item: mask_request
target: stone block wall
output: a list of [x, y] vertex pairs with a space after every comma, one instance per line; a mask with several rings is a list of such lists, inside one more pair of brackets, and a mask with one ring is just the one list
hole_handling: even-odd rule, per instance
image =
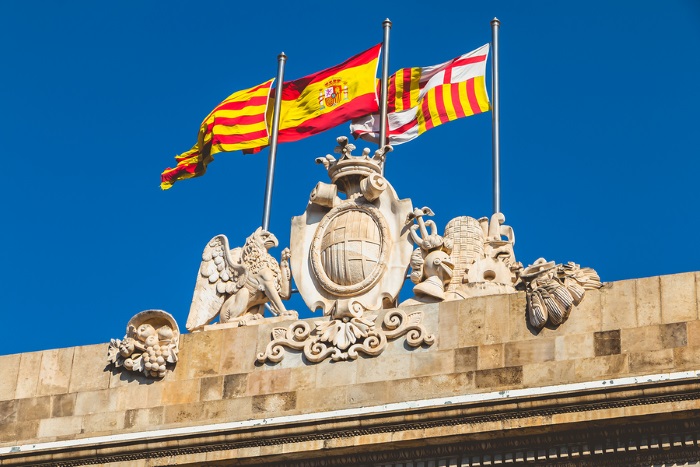
[[[698, 314], [700, 272], [608, 283], [600, 290], [588, 291], [583, 302], [561, 327], [534, 332], [527, 326], [524, 293], [476, 298], [467, 300], [409, 307], [425, 311], [424, 326], [437, 337], [434, 345], [411, 350], [401, 338], [391, 342], [382, 355], [352, 361], [307, 363], [299, 353], [288, 351], [280, 364], [255, 364], [257, 354], [269, 343], [271, 329], [281, 323], [209, 331], [182, 335], [179, 363], [162, 381], [154, 381], [106, 367], [107, 344], [95, 345], [13, 355], [0, 356], [0, 447], [14, 446], [107, 435], [331, 411], [392, 403], [593, 381], [630, 376], [644, 376], [700, 369], [700, 318]], [[114, 329], [114, 337], [121, 337], [121, 330]]]

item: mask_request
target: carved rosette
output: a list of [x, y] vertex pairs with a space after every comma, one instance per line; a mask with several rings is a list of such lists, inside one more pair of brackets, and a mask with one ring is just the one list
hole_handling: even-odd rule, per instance
[[284, 357], [287, 348], [301, 351], [310, 362], [317, 363], [329, 358], [334, 361], [353, 360], [358, 358], [360, 353], [370, 356], [377, 356], [385, 350], [388, 340], [393, 340], [405, 335], [407, 344], [412, 347], [429, 346], [435, 342], [434, 335], [428, 333], [423, 325], [423, 311], [407, 313], [399, 309], [392, 309], [384, 317], [382, 327], [377, 327], [375, 323], [377, 315], [318, 321], [313, 328], [306, 321], [298, 321], [286, 328], [274, 328], [271, 334], [271, 341], [267, 346], [265, 352], [258, 354], [257, 361], [263, 363], [268, 361], [274, 363], [281, 361]]
[[161, 378], [165, 376], [167, 368], [174, 366], [178, 359], [180, 329], [171, 314], [161, 310], [148, 310], [139, 313], [132, 318], [127, 325], [126, 334], [123, 339], [111, 339], [108, 350], [108, 362], [116, 368], [122, 368], [135, 373], [142, 373], [151, 378]]
[[553, 262], [547, 262], [544, 258], [540, 258], [532, 265], [525, 268], [520, 276], [524, 283], [526, 289], [528, 317], [531, 325], [537, 329], [542, 329], [548, 322], [556, 327], [567, 320], [572, 309], [582, 301], [586, 290], [596, 289], [602, 286], [598, 274], [592, 268], [583, 268], [572, 262], [557, 265]]

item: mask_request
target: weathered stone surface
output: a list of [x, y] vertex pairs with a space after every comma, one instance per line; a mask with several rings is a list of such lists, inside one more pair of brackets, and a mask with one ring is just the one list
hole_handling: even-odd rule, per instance
[[543, 337], [542, 339], [518, 342], [510, 342], [505, 344], [505, 366], [516, 366], [528, 363], [542, 362], [547, 361], [554, 360], [555, 356], [555, 342], [554, 338]]
[[595, 334], [588, 333], [584, 334], [563, 335], [555, 337], [555, 360], [571, 360], [579, 358], [586, 358], [596, 356]]
[[659, 372], [663, 370], [667, 370], [673, 367], [674, 363], [674, 356], [673, 349], [668, 349], [637, 353], [631, 353], [629, 356], [629, 371], [636, 374], [646, 374]]
[[36, 397], [42, 357], [42, 352], [21, 353], [19, 368], [17, 374], [17, 380], [15, 397], [19, 398]]
[[602, 331], [637, 327], [636, 304], [636, 285], [634, 280], [627, 280], [606, 284], [601, 290], [602, 324]]
[[610, 331], [594, 332], [594, 352], [595, 356], [615, 355], [621, 353], [621, 339], [620, 330], [614, 330]]
[[506, 386], [512, 386], [519, 387], [523, 380], [523, 370], [522, 366], [509, 366], [509, 367], [486, 370], [479, 370], [475, 372], [475, 384], [477, 388], [484, 388], [497, 389]]
[[469, 347], [457, 348], [454, 352], [454, 364], [455, 372], [462, 372], [473, 371], [478, 368], [478, 347], [476, 346]]
[[696, 288], [695, 273], [686, 273], [663, 276], [660, 277], [661, 289], [661, 308], [662, 322], [665, 323], [692, 321], [697, 319], [697, 293]]
[[221, 376], [215, 376], [213, 377], [206, 377], [200, 379], [200, 400], [203, 401], [217, 400], [221, 400], [223, 395], [223, 382], [224, 378]]
[[41, 397], [22, 399], [18, 400], [19, 404], [17, 415], [18, 420], [34, 420], [48, 418], [51, 416], [51, 396], [45, 396]]
[[637, 319], [639, 326], [647, 326], [661, 324], [661, 304], [660, 277], [655, 277], [636, 279], [636, 297]]
[[13, 354], [15, 355], [0, 356], [0, 370], [2, 374], [0, 378], [0, 401], [9, 400], [13, 399], [17, 388], [18, 374], [20, 365], [21, 355], [19, 354]]
[[267, 395], [253, 396], [252, 403], [252, 410], [254, 414], [267, 413], [272, 413], [279, 414], [282, 412], [293, 410], [296, 408], [296, 404], [297, 396], [296, 392], [285, 392], [287, 393], [282, 393]]
[[38, 395], [48, 395], [59, 394], [68, 392], [74, 353], [75, 348], [67, 348], [42, 352], [41, 364], [37, 391]]

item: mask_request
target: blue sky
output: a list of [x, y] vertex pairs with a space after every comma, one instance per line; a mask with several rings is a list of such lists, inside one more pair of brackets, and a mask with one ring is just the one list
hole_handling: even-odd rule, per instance
[[[390, 72], [402, 67], [435, 65], [490, 42], [490, 19], [501, 19], [501, 207], [517, 238], [515, 254], [526, 266], [541, 256], [558, 262], [573, 261], [596, 269], [604, 282], [699, 270], [697, 187], [699, 162], [700, 3], [694, 0], [593, 2], [518, 1], [462, 2], [427, 9], [424, 2], [374, 3], [365, 11], [356, 3], [305, 2], [303, 7], [288, 3], [200, 2], [0, 2], [0, 135], [3, 159], [0, 181], [4, 220], [0, 235], [0, 311], [6, 330], [0, 339], [0, 355], [96, 343], [122, 337], [129, 318], [141, 310], [156, 308], [171, 312], [184, 330], [202, 250], [209, 238], [222, 232], [237, 246], [261, 223], [268, 150], [250, 157], [238, 153], [218, 154], [204, 177], [180, 182], [167, 192], [159, 190], [159, 173], [194, 144], [201, 119], [230, 93], [262, 82], [276, 75], [276, 55], [283, 50], [288, 56], [285, 78], [294, 79], [331, 66], [381, 41], [381, 22], [388, 16], [394, 23], [391, 34]], [[453, 217], [491, 215], [491, 113], [444, 124], [389, 153], [386, 174], [401, 198], [411, 198], [415, 206], [430, 206], [440, 229]], [[302, 141], [279, 146], [270, 228], [285, 247], [289, 242], [290, 217], [303, 213], [311, 188], [328, 177], [313, 159], [333, 151], [336, 137], [350, 133], [344, 125]], [[309, 317], [298, 297], [289, 305]]]

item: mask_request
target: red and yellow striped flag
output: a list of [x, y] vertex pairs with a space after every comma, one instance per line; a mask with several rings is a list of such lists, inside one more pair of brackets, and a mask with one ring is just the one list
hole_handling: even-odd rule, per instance
[[[410, 141], [426, 131], [451, 120], [488, 111], [490, 106], [485, 84], [486, 61], [489, 49], [487, 45], [442, 64], [429, 67], [401, 69], [391, 76], [388, 83], [388, 121], [387, 136], [390, 144], [395, 145]], [[355, 119], [350, 127], [354, 136], [370, 141], [377, 142], [379, 138], [379, 115], [375, 114]]]
[[176, 181], [203, 175], [208, 164], [214, 160], [213, 155], [219, 153], [260, 147], [268, 144], [268, 128], [266, 120], [266, 111], [268, 104], [270, 91], [274, 78], [266, 82], [252, 88], [236, 92], [231, 95], [221, 103], [205, 118], [200, 127], [197, 143], [188, 151], [175, 157], [178, 165], [174, 168], [167, 168], [161, 175], [161, 188], [165, 190], [170, 188]]

